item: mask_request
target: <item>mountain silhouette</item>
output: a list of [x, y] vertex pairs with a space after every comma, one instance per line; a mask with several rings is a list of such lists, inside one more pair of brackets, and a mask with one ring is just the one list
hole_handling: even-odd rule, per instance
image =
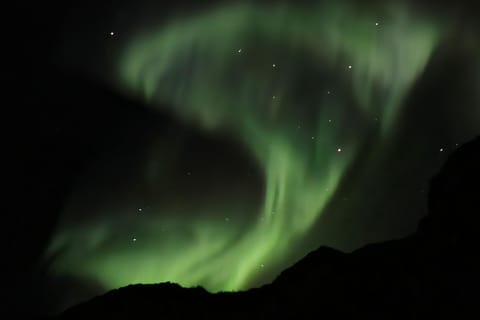
[[472, 318], [478, 298], [478, 234], [480, 207], [480, 136], [454, 151], [438, 174], [431, 179], [428, 197], [428, 213], [421, 221], [416, 232], [405, 238], [367, 245], [348, 254], [328, 247], [320, 247], [283, 272], [270, 284], [243, 292], [211, 294], [202, 288], [186, 288], [170, 283], [143, 285], [132, 285], [112, 291], [70, 308], [58, 315], [54, 319], [151, 319], [297, 319], [323, 318], [328, 319], [399, 319]]

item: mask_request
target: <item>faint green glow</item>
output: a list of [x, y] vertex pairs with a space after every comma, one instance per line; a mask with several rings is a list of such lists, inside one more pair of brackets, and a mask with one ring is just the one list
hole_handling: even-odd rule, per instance
[[[280, 257], [297, 244], [319, 218], [355, 157], [366, 134], [378, 125], [380, 138], [388, 135], [402, 106], [402, 100], [425, 66], [440, 37], [440, 28], [423, 18], [419, 19], [402, 7], [388, 7], [361, 13], [339, 1], [315, 7], [238, 5], [224, 7], [191, 17], [175, 20], [156, 29], [132, 36], [121, 55], [118, 73], [112, 77], [117, 87], [145, 100], [155, 109], [166, 104], [176, 116], [206, 130], [230, 133], [249, 150], [264, 172], [265, 197], [256, 219], [237, 226], [234, 220], [227, 224], [200, 213], [194, 218], [187, 218], [180, 212], [161, 212], [142, 222], [120, 219], [61, 228], [52, 243], [51, 251], [67, 246], [54, 265], [56, 272], [95, 278], [107, 288], [138, 282], [173, 281], [188, 286], [201, 284], [211, 291], [245, 289], [257, 274], [260, 266], [278, 263]], [[125, 244], [126, 235], [118, 235], [118, 230], [125, 230], [125, 223], [137, 230], [135, 244]], [[223, 203], [236, 219], [242, 220], [242, 208], [230, 208]], [[378, 26], [378, 15], [384, 15]], [[212, 211], [221, 209], [212, 204]], [[168, 231], [161, 231], [167, 225]]]

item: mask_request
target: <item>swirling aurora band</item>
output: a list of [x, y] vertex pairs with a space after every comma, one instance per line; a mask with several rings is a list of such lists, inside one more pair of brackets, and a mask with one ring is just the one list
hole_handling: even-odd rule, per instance
[[[424, 17], [418, 17], [404, 7], [385, 5], [382, 9], [360, 12], [340, 1], [315, 6], [284, 5], [226, 5], [205, 11], [189, 17], [178, 18], [130, 37], [120, 55], [118, 70], [112, 81], [116, 87], [142, 99], [153, 108], [164, 108], [186, 122], [210, 132], [227, 132], [247, 149], [263, 171], [265, 184], [264, 200], [255, 217], [246, 224], [225, 223], [201, 214], [186, 219], [174, 212], [160, 212], [143, 222], [133, 222], [124, 217], [100, 220], [95, 225], [81, 224], [59, 230], [52, 242], [50, 253], [68, 244], [69, 249], [57, 258], [53, 266], [57, 273], [93, 278], [107, 289], [138, 282], [147, 283], [171, 281], [187, 286], [201, 285], [212, 291], [246, 289], [263, 265], [275, 265], [283, 255], [300, 242], [320, 216], [355, 158], [362, 141], [372, 130], [376, 130], [379, 146], [394, 128], [405, 97], [427, 64], [432, 53], [441, 40], [442, 28]], [[144, 244], [133, 247], [120, 244], [114, 230], [125, 229], [124, 225], [133, 226]], [[229, 210], [242, 219], [241, 208], [230, 208], [225, 203], [222, 208], [212, 204], [210, 210]], [[158, 232], [163, 225], [169, 225], [169, 232]]]

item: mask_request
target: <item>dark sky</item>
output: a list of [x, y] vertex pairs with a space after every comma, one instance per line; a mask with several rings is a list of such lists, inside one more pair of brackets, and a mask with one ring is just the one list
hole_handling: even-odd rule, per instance
[[211, 291], [244, 289], [270, 281], [278, 272], [321, 244], [349, 251], [371, 242], [404, 236], [414, 230], [419, 218], [425, 214], [428, 180], [456, 147], [480, 133], [480, 71], [477, 8], [463, 1], [442, 1], [433, 6], [402, 2], [272, 2], [210, 2], [201, 6], [184, 1], [158, 5], [158, 1], [90, 1], [39, 3], [26, 1], [5, 10], [9, 24], [7, 39], [5, 116], [7, 209], [4, 215], [4, 252], [9, 300], [14, 308], [28, 304], [34, 312], [51, 312], [110, 289], [135, 282], [175, 281], [187, 286], [201, 284]]

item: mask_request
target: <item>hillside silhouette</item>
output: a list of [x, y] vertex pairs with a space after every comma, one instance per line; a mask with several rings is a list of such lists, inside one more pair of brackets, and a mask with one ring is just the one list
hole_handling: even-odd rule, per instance
[[440, 171], [431, 179], [428, 200], [429, 212], [421, 221], [416, 232], [405, 238], [367, 245], [348, 254], [328, 247], [320, 247], [283, 272], [270, 284], [243, 292], [211, 294], [202, 288], [186, 288], [170, 283], [146, 285], [132, 285], [112, 291], [66, 310], [54, 319], [148, 319], [152, 318], [161, 319], [305, 319], [315, 318], [336, 319], [340, 318], [359, 319], [429, 319], [450, 317], [456, 319], [472, 317], [478, 297], [478, 262], [478, 234], [480, 206], [480, 136], [454, 151]]

